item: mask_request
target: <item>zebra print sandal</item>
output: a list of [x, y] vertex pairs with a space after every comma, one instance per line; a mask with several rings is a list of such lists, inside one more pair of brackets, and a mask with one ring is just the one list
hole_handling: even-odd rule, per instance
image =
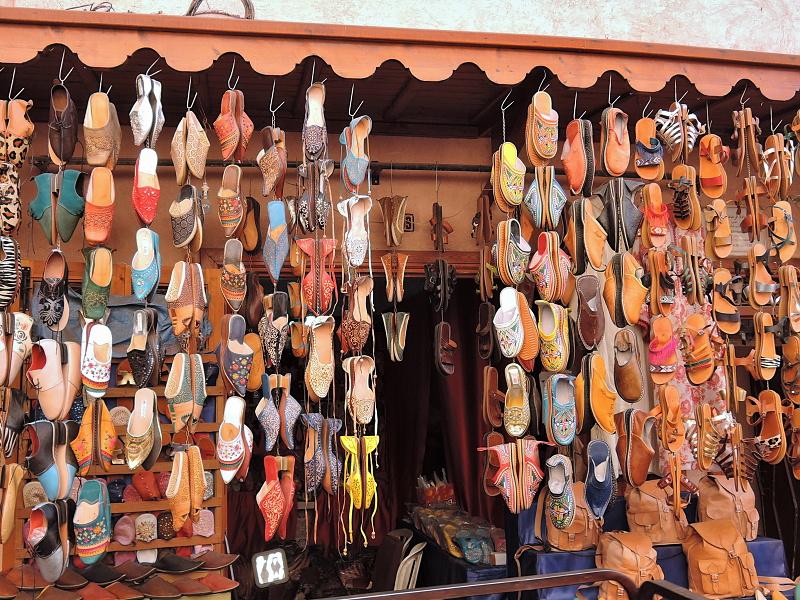
[[21, 270], [20, 255], [18, 243], [15, 239], [7, 236], [0, 236], [0, 310], [6, 310], [14, 301], [18, 292]]
[[4, 396], [3, 409], [0, 413], [0, 440], [2, 443], [3, 454], [7, 459], [12, 457], [16, 451], [21, 433], [25, 424], [25, 415], [24, 404], [25, 398], [21, 390], [5, 387], [3, 392]]

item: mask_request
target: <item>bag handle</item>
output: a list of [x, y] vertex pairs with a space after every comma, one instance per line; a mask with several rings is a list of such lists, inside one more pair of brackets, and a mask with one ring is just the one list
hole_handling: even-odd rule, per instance
[[[531, 550], [538, 551], [536, 552], [545, 550], [544, 545], [533, 545], [527, 544], [519, 547], [514, 554], [514, 560], [516, 565], [518, 577], [522, 577], [521, 564], [521, 558], [524, 553]], [[517, 600], [521, 600], [522, 589], [517, 594]], [[537, 506], [537, 520], [539, 517], [539, 511]]]
[[796, 586], [800, 585], [800, 577], [793, 580], [789, 578], [784, 577], [758, 576], [758, 583], [766, 590], [772, 592], [777, 591], [782, 592], [793, 591]]

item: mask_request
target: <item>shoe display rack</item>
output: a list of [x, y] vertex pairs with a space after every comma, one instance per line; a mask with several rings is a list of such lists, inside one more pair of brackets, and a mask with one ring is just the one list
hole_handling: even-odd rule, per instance
[[[139, 550], [205, 546], [212, 546], [215, 551], [225, 552], [225, 533], [227, 525], [227, 489], [219, 473], [219, 460], [215, 459], [203, 459], [203, 469], [214, 474], [213, 495], [203, 503], [203, 507], [211, 510], [214, 516], [214, 533], [209, 537], [194, 535], [190, 537], [174, 537], [168, 541], [158, 538], [150, 542], [142, 542], [134, 539], [132, 544], [124, 545], [112, 540], [107, 552], [135, 552]], [[13, 535], [9, 543], [0, 546], [0, 570], [5, 571], [13, 566], [17, 566], [30, 556], [22, 541], [22, 528], [25, 521], [30, 515], [30, 508], [24, 507], [23, 494], [24, 483], [36, 479], [27, 471], [26, 476], [19, 487], [15, 515], [16, 523]], [[131, 514], [134, 518], [139, 514], [169, 511], [169, 501], [164, 498], [157, 500], [145, 500], [134, 502], [111, 502], [112, 519], [124, 514]], [[194, 432], [215, 435], [219, 428], [226, 398], [222, 384], [206, 387], [207, 392], [206, 403], [214, 403], [213, 421], [200, 421]], [[209, 304], [208, 309], [209, 318], [213, 318], [217, 311], [222, 314], [225, 304], [219, 296], [219, 270], [205, 268]], [[123, 461], [118, 464], [111, 464], [106, 471], [101, 465], [92, 464], [86, 477], [104, 477], [109, 480], [134, 474]], [[126, 295], [130, 289], [130, 265], [115, 265], [114, 278], [111, 289], [113, 295]], [[133, 385], [109, 387], [104, 397], [110, 404], [129, 399], [131, 404], [138, 388]], [[32, 289], [40, 279], [44, 266], [44, 261], [23, 261], [23, 268], [30, 269]], [[156, 474], [172, 471], [173, 461], [162, 454], [150, 471]], [[30, 442], [24, 435], [18, 447], [16, 457], [9, 461], [23, 465]], [[83, 266], [79, 263], [69, 264], [72, 284], [79, 285]], [[162, 440], [170, 441], [172, 424], [161, 422]], [[164, 375], [159, 386], [152, 388], [161, 402], [164, 397]], [[126, 431], [126, 425], [118, 425], [114, 428], [119, 439], [123, 441]], [[215, 362], [216, 358], [213, 353], [202, 354], [203, 362]], [[164, 362], [164, 374], [168, 371], [173, 359], [169, 355]], [[206, 345], [212, 348], [214, 343], [213, 335]], [[168, 271], [166, 277], [162, 276], [162, 283], [167, 284]], [[31, 295], [33, 289], [22, 292]], [[115, 358], [114, 364], [119, 364], [120, 360]], [[20, 379], [27, 385], [23, 375]]]

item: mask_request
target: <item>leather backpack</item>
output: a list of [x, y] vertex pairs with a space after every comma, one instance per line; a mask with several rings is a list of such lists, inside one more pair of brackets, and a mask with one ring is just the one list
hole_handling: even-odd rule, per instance
[[758, 581], [753, 555], [749, 552], [745, 541], [731, 520], [727, 519], [719, 519], [712, 521], [690, 524], [683, 546], [684, 553], [687, 559], [689, 589], [710, 598], [753, 597]]
[[680, 510], [680, 516], [676, 517], [673, 507], [667, 496], [666, 490], [658, 486], [658, 480], [648, 480], [638, 487], [629, 486], [625, 493], [627, 519], [631, 532], [638, 532], [646, 535], [653, 545], [681, 543], [685, 537], [688, 524], [684, 511]]
[[[546, 512], [547, 494], [541, 494], [537, 506], [534, 527], [534, 533], [541, 540], [545, 541], [547, 546], [563, 551], [580, 551], [596, 547], [600, 536], [600, 527], [597, 521], [591, 514], [585, 499], [585, 483], [576, 481], [572, 486], [575, 506], [574, 516], [572, 522], [568, 527], [561, 529], [555, 527]], [[546, 523], [543, 537], [542, 521]]]
[[[596, 568], [612, 569], [630, 577], [638, 587], [644, 582], [650, 580], [659, 580], [664, 578], [664, 574], [661, 568], [657, 563], [657, 555], [647, 534], [635, 532], [605, 532], [600, 535], [596, 553]], [[626, 595], [625, 589], [616, 582], [606, 581], [601, 583], [599, 587], [598, 600], [623, 600]]]
[[743, 538], [747, 541], [752, 541], [757, 537], [759, 516], [755, 503], [755, 496], [752, 488], [748, 482], [745, 487], [736, 488], [735, 480], [716, 473], [704, 476], [699, 482], [698, 503], [697, 512], [699, 521], [704, 522], [720, 519], [730, 519]]

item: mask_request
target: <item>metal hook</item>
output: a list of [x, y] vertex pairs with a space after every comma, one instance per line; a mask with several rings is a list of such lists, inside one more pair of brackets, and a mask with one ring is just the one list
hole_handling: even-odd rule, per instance
[[747, 91], [749, 84], [750, 83], [746, 82], [744, 89], [740, 97], [740, 106], [743, 107], [749, 102], [749, 97], [745, 100], [744, 96]]
[[151, 72], [151, 70], [159, 61], [163, 57], [159, 56], [158, 56], [148, 68], [145, 72], [145, 76], [151, 77], [156, 75], [161, 72], [161, 69], [158, 70], [154, 72]]
[[652, 100], [652, 96], [649, 96], [647, 102], [644, 107], [642, 111], [642, 118], [648, 118], [649, 114], [652, 114], [652, 110], [651, 112], [646, 114], [648, 108]]
[[612, 74], [609, 75], [608, 95], [607, 99], [610, 107], [613, 107], [617, 101], [621, 98], [621, 95], [619, 95], [615, 98], [613, 102], [611, 101], [612, 79]]
[[546, 70], [545, 69], [542, 80], [539, 85], [538, 88], [537, 93], [545, 91], [549, 86], [549, 82], [543, 89], [542, 86], [546, 81], [548, 74]]
[[192, 84], [192, 76], [190, 75], [187, 92], [186, 103], [186, 107], [187, 111], [191, 110], [198, 96], [198, 92], [195, 92], [194, 96], [190, 102], [189, 98], [191, 94]]
[[710, 135], [711, 133], [712, 120], [710, 119], [709, 106], [707, 99], [705, 103], [705, 104], [707, 120], [707, 131]]
[[13, 87], [16, 73], [16, 67], [14, 67], [12, 73], [11, 83], [10, 84], [8, 96], [9, 101], [17, 99], [22, 92], [26, 89], [23, 87], [18, 91], [16, 95], [12, 96]]
[[772, 134], [774, 135], [776, 130], [779, 128], [783, 121], [783, 119], [779, 120], [780, 121], [776, 124], [778, 125], [773, 125], [773, 110], [772, 105], [769, 106], [770, 120], [770, 129]]
[[313, 85], [314, 81], [315, 73], [316, 60], [314, 59], [312, 63], [312, 67], [311, 78], [310, 84]]
[[576, 117], [576, 112], [577, 102], [578, 92], [576, 89], [575, 93], [573, 107], [573, 120], [580, 119], [582, 119], [584, 115], [585, 116], [586, 112], [584, 109], [583, 113], [579, 116], [581, 117]]
[[273, 128], [275, 128], [276, 120], [275, 115], [278, 110], [286, 103], [283, 100], [277, 107], [273, 107], [273, 103], [276, 85], [276, 81], [273, 80], [272, 88], [269, 105], [269, 111], [271, 114], [271, 124]]
[[234, 56], [231, 69], [229, 76], [227, 80], [227, 85], [229, 90], [235, 90], [238, 84], [239, 80], [239, 76], [237, 75], [235, 82], [231, 85], [231, 80], [233, 77], [235, 70], [236, 61], [236, 57]]
[[514, 104], [513, 100], [507, 104], [506, 103], [510, 96], [513, 91], [513, 88], [511, 88], [501, 103], [500, 107], [502, 120], [502, 127], [503, 141], [505, 144], [506, 138], [506, 128], [505, 111], [509, 108]]
[[[103, 78], [104, 74], [105, 73], [101, 72], [100, 77], [99, 88], [99, 92], [103, 94]], [[111, 86], [110, 84], [108, 88], [105, 92], [106, 95], [108, 95], [113, 87], [113, 83]]]
[[356, 108], [355, 111], [352, 111], [352, 104], [354, 92], [354, 82], [351, 87], [351, 91], [348, 109], [348, 113], [351, 119], [353, 119], [363, 105], [364, 101], [362, 100]]
[[59, 83], [63, 85], [74, 70], [74, 67], [70, 68], [66, 75], [62, 75], [65, 57], [65, 48], [62, 52], [61, 62], [60, 63], [58, 79]]

